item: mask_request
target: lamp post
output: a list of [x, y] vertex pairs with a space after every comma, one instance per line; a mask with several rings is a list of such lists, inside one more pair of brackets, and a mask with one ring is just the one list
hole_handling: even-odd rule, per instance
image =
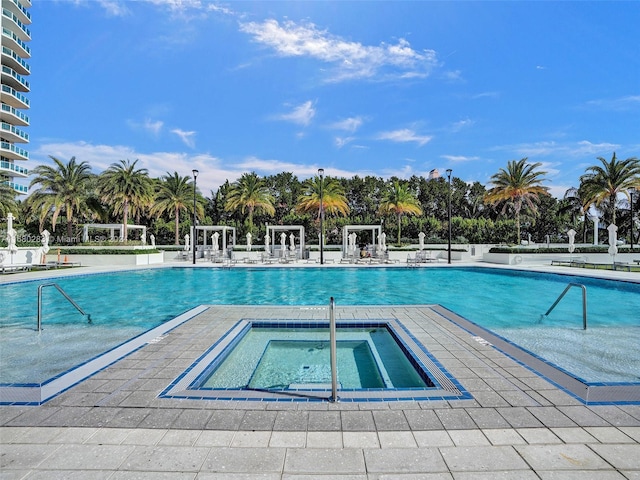
[[196, 210], [196, 186], [197, 176], [199, 172], [197, 169], [193, 169], [192, 172], [194, 180], [193, 185], [193, 224], [192, 239], [193, 261], [193, 265], [197, 264], [196, 263], [196, 223], [197, 219]]
[[451, 243], [452, 233], [451, 218], [452, 214], [451, 205], [451, 179], [452, 169], [447, 169], [446, 171], [448, 182], [448, 264], [451, 264]]
[[318, 169], [318, 173], [320, 180], [320, 203], [319, 207], [320, 225], [320, 264], [322, 265], [324, 264], [323, 249], [323, 219], [324, 215], [323, 198], [323, 184], [324, 168]]
[[630, 212], [631, 228], [630, 232], [631, 236], [631, 251], [633, 251], [634, 245], [634, 194], [636, 193], [636, 189], [635, 187], [631, 187], [629, 188], [630, 200]]

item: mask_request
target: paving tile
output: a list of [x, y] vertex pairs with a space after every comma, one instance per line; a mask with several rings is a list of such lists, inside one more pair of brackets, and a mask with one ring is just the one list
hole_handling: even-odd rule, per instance
[[422, 448], [435, 447], [452, 446], [454, 445], [453, 441], [447, 431], [443, 430], [437, 431], [420, 431], [414, 432], [414, 437], [419, 447]]
[[[342, 432], [338, 432], [314, 431], [306, 432], [306, 448], [343, 448], [343, 436]], [[366, 432], [358, 433], [358, 435], [367, 435], [367, 431]]]
[[198, 430], [179, 430], [173, 429], [166, 432], [164, 436], [158, 441], [156, 445], [173, 446], [193, 446], [196, 442], [199, 437], [201, 432]]
[[509, 445], [526, 444], [525, 439], [514, 429], [485, 429], [482, 431], [492, 445]]
[[523, 428], [516, 430], [525, 440], [528, 444], [553, 444], [562, 443], [559, 437], [556, 436], [550, 429], [544, 428]]
[[617, 426], [640, 426], [640, 419], [635, 418], [616, 406], [595, 406], [591, 407], [594, 412], [612, 425]]
[[443, 427], [442, 423], [434, 410], [410, 410], [405, 412], [405, 417], [411, 430], [441, 430]]
[[[121, 471], [119, 472], [114, 472], [109, 478], [109, 480], [194, 480], [194, 473], [168, 472], [143, 472], [137, 471], [135, 472]], [[199, 480], [202, 477], [198, 476]]]
[[377, 432], [342, 432], [342, 441], [345, 448], [379, 448], [380, 444]]
[[246, 411], [239, 428], [241, 430], [247, 430], [251, 431], [256, 430], [272, 430], [278, 412], [274, 411]]
[[587, 479], [608, 480], [632, 480], [632, 477], [618, 472], [606, 470], [591, 471], [583, 470], [564, 470], [562, 471], [538, 471], [536, 472], [541, 480], [583, 480]]
[[269, 447], [283, 447], [304, 448], [306, 447], [307, 433], [303, 431], [283, 432], [285, 431], [273, 431], [269, 441]]
[[183, 412], [179, 409], [153, 409], [148, 412], [150, 413], [137, 425], [141, 428], [167, 428], [171, 427], [176, 418]]
[[342, 426], [342, 431], [375, 431], [375, 423], [373, 417], [372, 412], [368, 411], [345, 411], [341, 412]]
[[403, 411], [384, 410], [382, 411], [374, 411], [373, 416], [377, 431], [396, 431], [409, 430], [409, 424], [403, 412]]
[[88, 444], [93, 444], [116, 445], [122, 444], [127, 437], [130, 433], [130, 429], [110, 428], [101, 428], [96, 430], [94, 434], [88, 439], [83, 443]]
[[308, 423], [308, 412], [302, 411], [289, 410], [287, 411], [281, 411], [277, 413], [274, 424], [273, 430], [284, 431], [306, 431]]
[[417, 444], [413, 434], [409, 431], [378, 431], [378, 437], [381, 448], [417, 448]]
[[270, 431], [238, 431], [234, 436], [230, 445], [232, 447], [268, 447], [272, 432]]
[[580, 405], [581, 406], [558, 406], [557, 408], [567, 416], [573, 420], [577, 425], [585, 427], [590, 426], [610, 426], [610, 424], [588, 407]]
[[308, 431], [340, 431], [341, 427], [341, 415], [339, 411], [309, 411], [308, 420]]
[[67, 447], [60, 445], [45, 445], [23, 444], [10, 444], [8, 445], [2, 445], [0, 460], [0, 472], [7, 470], [22, 470], [37, 467], [50, 456], [54, 455], [59, 449], [63, 450]]
[[521, 407], [517, 407], [507, 408], [501, 407], [496, 409], [513, 428], [542, 427], [545, 426], [525, 408]]
[[364, 449], [364, 456], [366, 463], [366, 471], [369, 473], [390, 473], [397, 474], [447, 472], [447, 468], [437, 448], [406, 449], [402, 448], [398, 449]]
[[478, 472], [497, 471], [529, 470], [528, 466], [513, 448], [509, 446], [474, 446], [470, 447], [443, 447], [439, 449], [445, 461], [447, 466], [451, 472], [468, 471]]
[[[636, 441], [636, 442], [640, 443], [640, 427], [620, 427], [620, 429], [618, 429]], [[623, 442], [618, 442], [621, 443], [625, 443]]]
[[246, 474], [240, 473], [202, 473], [202, 472], [197, 475], [197, 480], [278, 480], [291, 477], [282, 476], [277, 473], [250, 473]]
[[[100, 480], [113, 479], [111, 471], [94, 471], [90, 472], [82, 471], [58, 470], [42, 470], [29, 473], [27, 478], [30, 480], [86, 480], [90, 478], [92, 480]], [[2, 479], [5, 480], [23, 478], [23, 476], [17, 477], [4, 476], [6, 472], [2, 472]]]
[[224, 431], [206, 430], [201, 432], [194, 446], [211, 447], [228, 447], [231, 443], [236, 433], [237, 432], [231, 431]]
[[540, 470], [606, 470], [612, 468], [601, 457], [584, 445], [566, 444], [560, 444], [558, 445], [518, 445], [514, 447], [532, 468], [537, 471]]
[[532, 407], [527, 409], [531, 413], [547, 427], [572, 427], [576, 426], [576, 423], [555, 407]]
[[456, 446], [477, 446], [490, 445], [489, 441], [484, 435], [481, 430], [452, 430], [448, 432], [452, 440]]
[[206, 425], [206, 429], [225, 430], [237, 430], [239, 429], [245, 414], [245, 411], [229, 410], [217, 410], [213, 411]]
[[461, 409], [454, 410], [452, 409], [448, 410], [440, 409], [435, 411], [444, 428], [448, 430], [457, 429], [470, 429], [477, 428], [473, 420], [465, 410]]
[[573, 428], [551, 428], [552, 432], [557, 436], [565, 443], [596, 443], [599, 441], [591, 435], [584, 429], [577, 427]]
[[207, 410], [203, 410], [185, 409], [176, 419], [172, 424], [172, 428], [181, 429], [202, 429], [207, 425], [209, 420], [212, 415], [212, 412]]
[[[129, 456], [134, 451], [136, 447], [129, 445], [72, 445], [64, 445], [58, 454], [51, 455], [39, 465], [39, 469], [70, 470], [116, 470]], [[42, 445], [38, 445], [37, 448], [42, 448]]]
[[141, 446], [145, 445], [149, 446], [157, 444], [162, 438], [166, 434], [167, 430], [163, 429], [141, 429], [137, 428], [130, 431], [128, 436], [123, 440], [122, 444], [128, 444]]
[[588, 446], [617, 469], [620, 470], [640, 470], [640, 444], [593, 444]]
[[340, 474], [362, 474], [366, 473], [363, 452], [359, 449], [288, 449], [284, 466], [284, 472], [288, 474], [317, 474], [320, 472], [325, 475]]
[[269, 473], [279, 473], [283, 471], [286, 450], [282, 448], [212, 448], [203, 465], [201, 471], [206, 472], [216, 472], [228, 474], [235, 473], [252, 473], [256, 472]]
[[530, 470], [514, 470], [512, 471], [470, 472], [456, 472], [454, 476], [455, 480], [515, 480], [513, 479], [522, 480], [540, 480], [537, 474]]
[[483, 429], [488, 428], [498, 429], [501, 428], [507, 428], [511, 426], [494, 408], [468, 408], [466, 410], [474, 422], [478, 427]]

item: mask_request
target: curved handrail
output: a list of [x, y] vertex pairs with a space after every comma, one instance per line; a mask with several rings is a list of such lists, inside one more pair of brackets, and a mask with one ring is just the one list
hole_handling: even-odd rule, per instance
[[587, 297], [586, 286], [582, 284], [576, 283], [569, 283], [567, 286], [554, 303], [542, 317], [547, 317], [565, 295], [572, 287], [580, 287], [582, 291], [583, 322], [583, 330], [587, 330]]
[[337, 353], [336, 330], [336, 326], [334, 310], [335, 306], [334, 298], [330, 296], [330, 303], [329, 307], [330, 313], [330, 358], [332, 382], [332, 394], [330, 400], [332, 402], [338, 402], [337, 389]]
[[42, 329], [42, 291], [44, 287], [53, 286], [77, 309], [80, 313], [88, 318], [88, 323], [92, 323], [91, 316], [83, 311], [79, 306], [58, 284], [54, 283], [48, 283], [46, 284], [42, 284], [38, 286], [38, 300], [37, 323], [37, 330], [39, 333]]

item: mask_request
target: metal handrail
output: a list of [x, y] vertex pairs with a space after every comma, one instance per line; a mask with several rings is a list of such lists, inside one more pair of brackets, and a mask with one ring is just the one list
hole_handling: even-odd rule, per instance
[[88, 318], [88, 323], [92, 323], [91, 316], [83, 311], [79, 306], [58, 284], [54, 283], [48, 283], [39, 285], [38, 290], [38, 300], [37, 323], [37, 330], [39, 333], [42, 329], [42, 291], [44, 287], [53, 286], [77, 309], [80, 313]]
[[329, 400], [332, 402], [338, 402], [337, 389], [337, 353], [336, 330], [336, 326], [334, 310], [335, 306], [334, 298], [330, 296], [330, 303], [329, 307], [330, 313], [330, 358], [332, 382], [332, 394]]
[[587, 297], [586, 286], [582, 284], [576, 283], [569, 283], [567, 286], [554, 303], [542, 317], [547, 317], [565, 295], [572, 287], [580, 287], [582, 290], [582, 297], [583, 319], [583, 330], [587, 330]]

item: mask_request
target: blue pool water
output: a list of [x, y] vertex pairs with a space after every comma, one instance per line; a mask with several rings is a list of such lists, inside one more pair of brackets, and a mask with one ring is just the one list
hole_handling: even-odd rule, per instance
[[[591, 381], [638, 381], [640, 358], [637, 346], [640, 342], [640, 284], [549, 274], [469, 267], [465, 268], [246, 268], [165, 268], [61, 278], [54, 280], [93, 318], [93, 326], [86, 325], [85, 319], [52, 288], [43, 289], [43, 335], [33, 335], [37, 313], [36, 302], [38, 285], [52, 280], [0, 285], [0, 301], [3, 313], [0, 323], [3, 333], [3, 365], [11, 365], [10, 358], [25, 362], [23, 351], [48, 346], [48, 333], [64, 326], [64, 334], [70, 337], [65, 343], [94, 342], [88, 349], [93, 352], [98, 347], [105, 349], [176, 316], [199, 304], [326, 305], [331, 295], [341, 305], [441, 304], [472, 321], [503, 335], [526, 348], [549, 348], [552, 353], [539, 353], [554, 362], [560, 362], [553, 357], [580, 348], [587, 353], [574, 354], [569, 370], [582, 366], [587, 356], [602, 364], [603, 355], [611, 354], [611, 361], [626, 364], [629, 372], [619, 375], [605, 367], [604, 380], [595, 375]], [[588, 292], [589, 329], [583, 333], [580, 289], [572, 289], [548, 318], [540, 323], [540, 317], [551, 305], [569, 282], [586, 284]], [[92, 330], [104, 332], [106, 340], [91, 340], [86, 336]], [[9, 329], [20, 338], [10, 338], [13, 345], [19, 344], [13, 357], [7, 341]], [[125, 339], [109, 332], [126, 329]], [[6, 375], [11, 368], [3, 368], [1, 382], [7, 382]], [[600, 352], [603, 336], [607, 341], [604, 353]], [[590, 373], [578, 372], [579, 376], [589, 379]], [[523, 339], [532, 333], [532, 341]]]

